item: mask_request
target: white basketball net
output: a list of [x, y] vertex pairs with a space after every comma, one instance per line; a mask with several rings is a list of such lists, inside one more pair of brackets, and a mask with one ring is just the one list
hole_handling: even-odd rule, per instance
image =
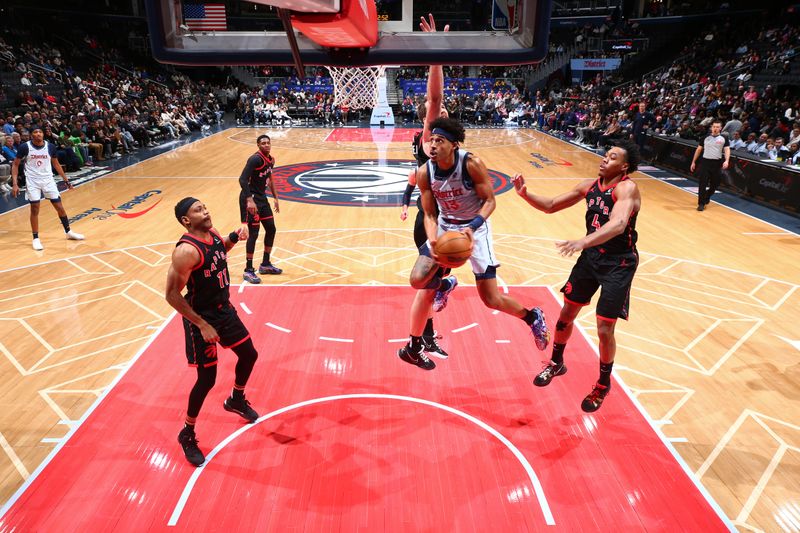
[[327, 68], [331, 75], [334, 87], [334, 105], [346, 106], [352, 109], [374, 108], [378, 99], [377, 79], [384, 74], [385, 66], [361, 67], [338, 67], [328, 66]]

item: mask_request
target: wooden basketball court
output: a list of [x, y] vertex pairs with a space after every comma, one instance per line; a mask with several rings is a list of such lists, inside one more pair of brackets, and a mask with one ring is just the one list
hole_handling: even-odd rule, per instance
[[[411, 238], [412, 220], [399, 221], [399, 207], [378, 207], [380, 195], [360, 190], [324, 191], [319, 184], [341, 184], [334, 171], [350, 161], [361, 167], [410, 158], [409, 133], [343, 129], [230, 129], [89, 183], [64, 195], [65, 206], [86, 242], [65, 241], [54, 211], [43, 205], [40, 232], [45, 252], [32, 251], [26, 207], [0, 216], [0, 244], [5, 251], [0, 283], [3, 412], [0, 419], [2, 498], [6, 503], [1, 529], [40, 527], [48, 521], [26, 513], [26, 498], [58, 499], [63, 481], [47, 482], [80, 446], [84, 459], [70, 466], [85, 473], [121, 471], [134, 457], [100, 454], [107, 421], [124, 417], [128, 438], [145, 438], [170, 466], [163, 493], [180, 493], [191, 474], [175, 441], [191, 378], [172, 324], [161, 330], [172, 314], [162, 295], [169, 254], [182, 231], [171, 211], [178, 199], [192, 194], [207, 203], [216, 227], [225, 233], [238, 226], [238, 176], [260, 133], [270, 133], [278, 170], [309, 173], [307, 190], [285, 183], [273, 258], [285, 274], [264, 279], [265, 285], [297, 285], [305, 298], [265, 286], [244, 288], [241, 315], [271, 316], [252, 328], [254, 338], [261, 336], [258, 395], [253, 404], [263, 415], [306, 400], [340, 394], [383, 394], [426, 399], [459, 410], [489, 425], [518, 447], [537, 472], [557, 470], [551, 484], [581, 485], [588, 477], [645, 481], [619, 501], [633, 509], [674, 475], [696, 482], [700, 500], [742, 530], [795, 530], [800, 522], [800, 384], [798, 317], [799, 237], [717, 204], [698, 214], [692, 194], [637, 173], [644, 203], [638, 223], [641, 264], [632, 290], [631, 319], [618, 325], [617, 386], [595, 416], [581, 413], [579, 403], [596, 378], [596, 356], [580, 343], [596, 338], [593, 306], [586, 309], [565, 355], [571, 372], [542, 390], [530, 383], [549, 353], [514, 350], [513, 361], [487, 377], [488, 362], [507, 355], [508, 347], [497, 339], [523, 343], [519, 329], [507, 336], [474, 336], [481, 349], [470, 350], [454, 330], [494, 318], [474, 302], [473, 277], [466, 267], [457, 270], [461, 285], [438, 323], [452, 357], [424, 376], [397, 360], [395, 340], [407, 336], [408, 307], [414, 291], [403, 289], [416, 254]], [[438, 512], [428, 508], [420, 522], [407, 522], [403, 513], [345, 519], [335, 511], [351, 500], [318, 486], [306, 487], [292, 473], [324, 476], [337, 468], [373, 479], [371, 486], [406, 484], [401, 490], [415, 491], [414, 480], [430, 482], [438, 492], [418, 497], [447, 503], [445, 509], [487, 509], [488, 489], [534, 489], [531, 480], [523, 483], [494, 448], [471, 444], [458, 415], [424, 414], [429, 407], [409, 401], [400, 406], [365, 396], [339, 400], [333, 414], [318, 406], [248, 433], [224, 459], [224, 475], [208, 479], [204, 492], [254, 483], [267, 499], [244, 524], [267, 529], [290, 523], [309, 528], [420, 530], [438, 525]], [[512, 291], [538, 287], [551, 323], [557, 317], [558, 292], [575, 260], [558, 256], [552, 241], [583, 235], [583, 209], [579, 206], [551, 216], [536, 212], [509, 190], [500, 194], [492, 221], [502, 280]], [[468, 130], [466, 147], [481, 157], [500, 180], [521, 171], [534, 189], [550, 196], [597, 172], [598, 156], [529, 130]], [[616, 428], [638, 417], [642, 423], [630, 431], [654, 435], [678, 467], [651, 477], [646, 454], [632, 453], [627, 473], [597, 459], [630, 446], [627, 438], [602, 438], [602, 428]], [[322, 305], [346, 332], [326, 335], [314, 310], [315, 286], [389, 285], [383, 306], [366, 297], [335, 298]], [[67, 496], [75, 514], [102, 508], [117, 530], [168, 529], [169, 516], [156, 513], [145, 522], [133, 520], [118, 502], [110, 508], [89, 490]], [[197, 429], [205, 452], [239, 427], [218, 408], [210, 396]], [[393, 448], [377, 437], [391, 429], [399, 458], [407, 448], [426, 458], [424, 477], [408, 459], [398, 479], [371, 454]], [[551, 527], [537, 504], [535, 510], [494, 509], [486, 518], [520, 531]], [[674, 531], [676, 511], [664, 500], [663, 516], [625, 523], [632, 528]], [[613, 514], [607, 506], [587, 495], [575, 509], [591, 524]], [[320, 337], [357, 339], [369, 334], [362, 325], [383, 341], [353, 352]], [[318, 433], [315, 459], [287, 452], [297, 438]], [[306, 320], [314, 332], [300, 341], [275, 340], [277, 333]], [[497, 464], [496, 479], [470, 480], [469, 463]], [[464, 454], [459, 469], [439, 457], [451, 438]], [[136, 493], [137, 477], [125, 474], [128, 505], [155, 501]], [[370, 514], [387, 500], [365, 489], [358, 508]], [[231, 278], [240, 281], [245, 249], [240, 244], [231, 253]], [[575, 530], [575, 518], [553, 506], [554, 527]], [[493, 412], [517, 420], [524, 414], [536, 423], [506, 428]], [[213, 394], [220, 396], [229, 385], [232, 369], [224, 366]], [[477, 405], [451, 390], [457, 384], [477, 390]], [[324, 371], [299, 364], [305, 354], [320, 355]], [[333, 419], [348, 419], [351, 410], [368, 421], [331, 427]], [[146, 354], [160, 346], [155, 365], [141, 366]], [[274, 436], [262, 449], [258, 437], [268, 429]], [[270, 463], [236, 460], [237, 454], [262, 458]], [[248, 303], [243, 299], [251, 291], [266, 295]], [[110, 411], [120, 397], [136, 400]], [[376, 461], [355, 461], [351, 454], [365, 454]], [[373, 186], [393, 188], [391, 176]], [[270, 522], [273, 511], [292, 516]], [[104, 462], [92, 463], [94, 445]], [[415, 441], [420, 419], [428, 423]], [[565, 456], [578, 466], [566, 470]], [[546, 435], [547, 449], [535, 445]], [[213, 460], [202, 472], [215, 471]]]

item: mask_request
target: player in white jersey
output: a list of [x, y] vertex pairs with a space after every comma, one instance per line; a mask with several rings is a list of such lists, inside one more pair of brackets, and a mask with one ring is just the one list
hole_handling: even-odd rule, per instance
[[49, 199], [56, 210], [63, 226], [67, 238], [73, 240], [83, 240], [84, 236], [71, 230], [68, 216], [63, 206], [52, 171], [54, 167], [69, 189], [73, 188], [58, 160], [55, 156], [56, 148], [50, 143], [44, 140], [44, 134], [42, 128], [34, 125], [31, 132], [31, 141], [21, 144], [12, 166], [12, 193], [15, 198], [19, 192], [18, 181], [19, 167], [24, 161], [24, 166], [26, 182], [26, 198], [30, 204], [30, 222], [33, 236], [32, 245], [35, 250], [40, 251], [44, 249], [39, 238], [39, 229], [38, 218], [40, 202], [43, 197]]
[[411, 286], [425, 293], [425, 298], [415, 298], [410, 312], [411, 332], [409, 341], [397, 354], [404, 361], [427, 370], [435, 369], [435, 363], [425, 356], [422, 335], [427, 317], [428, 306], [436, 298], [435, 307], [445, 307], [449, 293], [458, 285], [455, 276], [442, 277], [435, 251], [437, 237], [447, 231], [460, 231], [469, 237], [472, 243], [471, 263], [479, 295], [486, 306], [520, 318], [530, 327], [539, 350], [546, 349], [550, 336], [543, 311], [537, 307], [526, 309], [514, 299], [501, 293], [497, 287], [496, 268], [500, 266], [494, 253], [488, 219], [497, 205], [486, 166], [479, 158], [458, 147], [465, 139], [464, 127], [458, 122], [448, 118], [438, 118], [431, 125], [430, 161], [418, 168], [417, 179], [424, 214], [424, 221], [428, 242], [420, 248], [420, 254], [411, 272], [410, 280]]

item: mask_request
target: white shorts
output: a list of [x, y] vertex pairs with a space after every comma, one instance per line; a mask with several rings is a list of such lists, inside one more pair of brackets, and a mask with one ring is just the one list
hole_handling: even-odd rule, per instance
[[35, 203], [40, 201], [44, 198], [54, 201], [60, 201], [60, 195], [54, 178], [26, 178], [26, 200], [31, 203]]
[[[470, 261], [474, 273], [477, 279], [482, 279], [487, 272], [488, 267], [499, 267], [493, 246], [490, 224], [490, 220], [486, 220], [484, 224], [473, 233], [474, 241], [474, 246]], [[448, 223], [439, 216], [438, 223], [437, 237], [448, 231], [460, 231], [468, 227], [470, 223], [458, 224]], [[494, 277], [493, 272], [490, 277]]]

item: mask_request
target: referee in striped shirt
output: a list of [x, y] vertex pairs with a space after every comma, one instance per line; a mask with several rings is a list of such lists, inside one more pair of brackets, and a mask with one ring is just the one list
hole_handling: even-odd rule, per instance
[[722, 123], [718, 120], [714, 120], [711, 125], [711, 134], [705, 137], [702, 144], [698, 145], [693, 157], [690, 169], [693, 174], [696, 169], [696, 163], [702, 152], [702, 160], [698, 174], [699, 183], [698, 192], [698, 211], [703, 211], [721, 182], [721, 170], [728, 168], [730, 157], [730, 143], [727, 137], [721, 135]]

